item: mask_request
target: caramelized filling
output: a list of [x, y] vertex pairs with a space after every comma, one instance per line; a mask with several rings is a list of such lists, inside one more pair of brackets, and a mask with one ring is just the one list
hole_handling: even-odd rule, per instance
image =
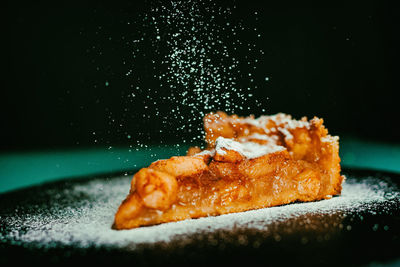
[[204, 120], [207, 147], [204, 151], [196, 147], [189, 149], [187, 156], [179, 156], [157, 161], [135, 174], [132, 180], [130, 192], [117, 211], [113, 227], [115, 229], [126, 229], [167, 222], [243, 211], [291, 203], [297, 201], [313, 201], [327, 198], [341, 193], [341, 184], [344, 178], [340, 174], [338, 138], [330, 136], [324, 127], [322, 119], [315, 118], [309, 121], [304, 118], [300, 121], [292, 120], [290, 116], [283, 114], [262, 117], [255, 119], [251, 117], [241, 118], [235, 115], [229, 116], [222, 112], [208, 114]]

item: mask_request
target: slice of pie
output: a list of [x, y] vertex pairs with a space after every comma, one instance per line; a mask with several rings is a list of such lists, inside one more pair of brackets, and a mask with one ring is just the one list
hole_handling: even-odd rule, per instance
[[204, 119], [206, 148], [202, 150], [197, 147], [190, 148], [186, 156], [178, 156], [154, 162], [148, 167], [138, 171], [133, 177], [129, 194], [121, 204], [115, 216], [113, 229], [125, 229], [195, 218], [238, 212], [286, 204], [298, 201], [305, 202], [330, 198], [341, 193], [343, 177], [340, 173], [340, 165], [338, 137], [330, 136], [323, 124], [323, 120], [318, 118], [295, 120], [288, 115], [282, 113], [270, 116], [251, 117], [228, 116], [225, 112], [209, 113]]

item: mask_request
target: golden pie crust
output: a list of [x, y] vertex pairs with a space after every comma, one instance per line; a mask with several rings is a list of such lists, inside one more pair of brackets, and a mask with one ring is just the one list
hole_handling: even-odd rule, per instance
[[129, 194], [116, 211], [113, 229], [127, 229], [194, 218], [238, 212], [286, 204], [298, 201], [302, 202], [313, 201], [330, 198], [341, 193], [344, 176], [340, 175], [339, 138], [329, 135], [320, 118], [295, 120], [289, 115], [281, 113], [257, 118], [249, 117], [230, 116], [222, 111], [205, 115], [204, 122], [206, 148], [202, 149], [195, 147], [190, 148], [186, 156], [174, 156], [169, 159], [154, 161], [149, 167], [140, 169], [133, 177]]

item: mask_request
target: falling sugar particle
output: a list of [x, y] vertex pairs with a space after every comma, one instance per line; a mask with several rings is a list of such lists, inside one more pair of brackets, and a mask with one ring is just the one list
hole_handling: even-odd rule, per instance
[[[156, 6], [151, 6], [148, 11], [137, 17], [137, 20], [129, 23], [137, 34], [128, 43], [135, 55], [140, 56], [146, 54], [146, 60], [151, 66], [152, 71], [151, 77], [159, 81], [157, 85], [150, 88], [138, 87], [147, 81], [146, 75], [137, 71], [144, 68], [136, 63], [136, 57], [123, 59], [127, 70], [123, 75], [132, 81], [131, 88], [136, 88], [135, 94], [125, 100], [126, 106], [134, 106], [136, 101], [142, 99], [144, 95], [149, 100], [145, 104], [145, 114], [130, 114], [128, 118], [136, 119], [140, 115], [142, 120], [151, 120], [162, 116], [166, 119], [160, 123], [164, 133], [177, 135], [177, 141], [192, 142], [200, 141], [203, 135], [202, 118], [210, 111], [223, 110], [229, 113], [238, 113], [251, 107], [259, 107], [252, 94], [245, 93], [249, 86], [255, 89], [253, 74], [243, 75], [242, 73], [254, 72], [261, 54], [252, 41], [259, 35], [257, 27], [248, 25], [235, 18], [236, 6], [223, 7], [210, 0], [203, 1], [174, 1]], [[162, 106], [176, 107], [175, 111], [162, 109]], [[187, 136], [181, 132], [188, 133], [192, 140], [182, 140]], [[239, 39], [238, 35], [243, 37], [243, 33], [250, 38]], [[125, 120], [124, 124], [136, 125]], [[147, 128], [140, 128], [144, 135]], [[135, 75], [132, 75], [132, 69], [135, 69]], [[162, 39], [159, 32], [163, 32]], [[161, 93], [154, 93], [159, 89]], [[186, 125], [189, 120], [191, 126]], [[248, 65], [243, 69], [244, 64]]]

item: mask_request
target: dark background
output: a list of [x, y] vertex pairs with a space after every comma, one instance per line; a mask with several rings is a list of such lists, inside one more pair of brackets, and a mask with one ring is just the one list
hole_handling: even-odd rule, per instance
[[[128, 27], [126, 22], [132, 21], [156, 3], [147, 1], [121, 1], [74, 3], [15, 1], [9, 1], [3, 10], [5, 21], [2, 36], [3, 50], [0, 108], [1, 112], [0, 122], [1, 128], [0, 150], [5, 151], [40, 149], [51, 149], [114, 145], [129, 145], [139, 143], [176, 142], [176, 137], [185, 138], [197, 133], [169, 131], [158, 132], [164, 119], [162, 114], [145, 120], [141, 119], [146, 101], [144, 93], [131, 106], [125, 99], [127, 91], [133, 83], [124, 76], [126, 69], [122, 62], [129, 57], [131, 48], [125, 44], [135, 36], [135, 27]], [[254, 74], [256, 87], [254, 91], [255, 98], [263, 100], [263, 105], [238, 113], [242, 115], [283, 112], [291, 114], [296, 118], [318, 116], [324, 118], [325, 124], [332, 134], [398, 143], [400, 135], [398, 129], [399, 104], [395, 94], [398, 90], [399, 80], [398, 74], [400, 38], [398, 27], [400, 9], [384, 1], [337, 2], [333, 4], [273, 5], [267, 1], [248, 1], [236, 0], [233, 15], [234, 19], [255, 23], [262, 36], [257, 45], [265, 51]], [[146, 57], [141, 57], [142, 73], [151, 72], [146, 66]], [[148, 87], [157, 86], [157, 81], [148, 79]], [[258, 20], [254, 22], [254, 12], [258, 12]], [[228, 1], [220, 5], [233, 5]], [[265, 77], [271, 78], [266, 83]]]

